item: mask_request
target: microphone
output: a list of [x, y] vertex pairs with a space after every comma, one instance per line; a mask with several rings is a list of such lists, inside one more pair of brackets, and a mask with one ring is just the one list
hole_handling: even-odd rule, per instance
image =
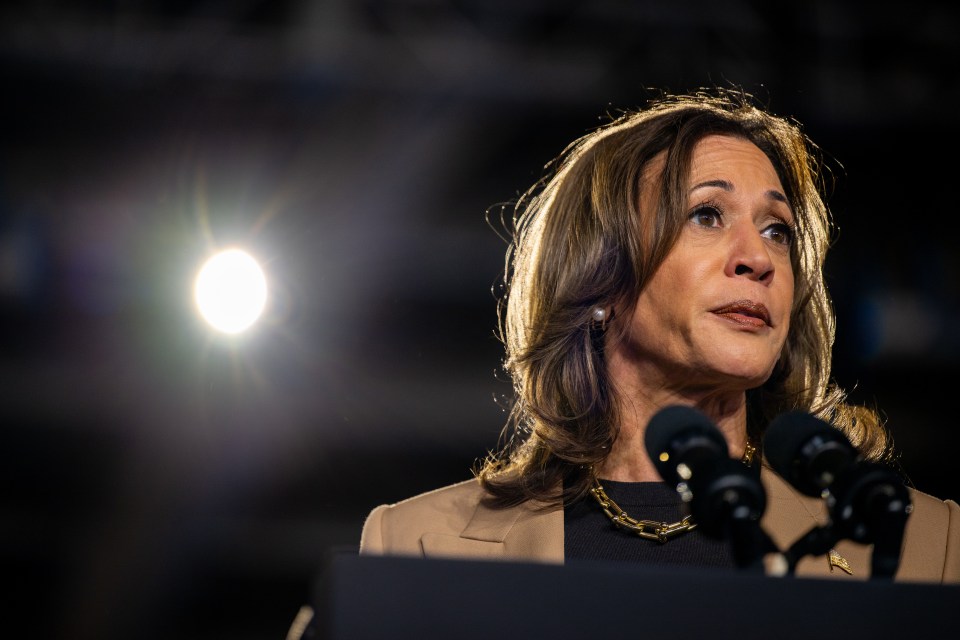
[[730, 459], [726, 440], [709, 418], [695, 409], [684, 406], [671, 406], [660, 410], [649, 422], [644, 435], [647, 452], [664, 481], [675, 485], [697, 524], [705, 534], [718, 539], [730, 539], [736, 566], [762, 571], [762, 556], [773, 544], [758, 524], [766, 506], [766, 495], [758, 477], [740, 462]]
[[814, 528], [792, 545], [786, 555], [791, 574], [803, 555], [824, 555], [839, 540], [846, 539], [865, 544], [874, 543], [871, 562], [871, 578], [892, 578], [898, 568], [905, 523], [912, 509], [909, 493], [898, 475], [886, 466], [865, 460], [843, 433], [826, 422], [802, 411], [790, 411], [779, 416], [771, 423], [764, 437], [764, 452], [773, 469], [804, 495], [825, 497], [830, 519], [827, 525]]
[[803, 411], [793, 411], [782, 414], [772, 421], [764, 437], [764, 453], [773, 468], [802, 494], [819, 498], [842, 471], [859, 461], [859, 453], [840, 431], [823, 421]]
[[690, 479], [693, 469], [716, 460], [729, 457], [728, 448], [725, 438], [708, 417], [695, 409], [685, 406], [669, 406], [660, 410], [652, 417], [644, 434], [646, 450], [661, 476], [670, 484], [676, 484]]

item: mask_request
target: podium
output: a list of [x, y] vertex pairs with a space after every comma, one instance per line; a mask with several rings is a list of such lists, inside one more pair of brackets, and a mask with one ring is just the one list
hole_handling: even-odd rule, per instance
[[331, 556], [318, 584], [314, 599], [316, 637], [333, 640], [450, 638], [455, 639], [543, 638], [558, 639], [613, 638], [832, 638], [856, 639], [949, 637], [960, 630], [960, 586], [928, 584], [771, 577], [728, 570], [626, 565], [618, 563], [574, 562], [559, 566], [528, 563], [357, 556], [351, 552]]

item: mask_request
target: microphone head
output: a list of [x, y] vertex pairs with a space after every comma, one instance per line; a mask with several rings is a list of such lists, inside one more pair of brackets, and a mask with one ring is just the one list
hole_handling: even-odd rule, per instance
[[706, 535], [717, 539], [737, 535], [729, 528], [734, 522], [759, 524], [766, 507], [766, 494], [758, 475], [739, 461], [726, 457], [717, 459], [698, 468], [688, 484], [690, 513]]
[[688, 470], [705, 461], [725, 458], [729, 456], [726, 440], [709, 418], [698, 410], [685, 406], [669, 406], [657, 412], [648, 423], [644, 438], [647, 452], [663, 479], [669, 483], [674, 484], [690, 478], [681, 476], [677, 466], [685, 465]]
[[792, 411], [782, 414], [772, 421], [767, 430], [763, 440], [764, 454], [775, 471], [801, 492], [810, 496], [819, 497], [833, 482], [838, 475], [857, 460], [858, 452], [843, 433], [826, 422], [804, 411]]

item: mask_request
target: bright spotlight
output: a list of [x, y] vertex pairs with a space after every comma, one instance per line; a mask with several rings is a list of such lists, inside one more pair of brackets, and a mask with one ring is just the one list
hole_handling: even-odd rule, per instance
[[225, 333], [236, 334], [250, 327], [259, 317], [265, 308], [267, 297], [267, 284], [265, 276], [258, 263], [246, 252], [236, 249], [230, 249], [214, 255], [203, 264], [195, 280], [194, 291], [195, 302], [202, 317], [216, 329]]

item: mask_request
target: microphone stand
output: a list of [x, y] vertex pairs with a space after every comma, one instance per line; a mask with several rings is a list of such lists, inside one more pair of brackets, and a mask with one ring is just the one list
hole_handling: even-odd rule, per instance
[[901, 514], [891, 514], [888, 522], [880, 528], [874, 542], [874, 547], [871, 559], [871, 579], [892, 579], [899, 566], [904, 531], [907, 517], [907, 513]]
[[865, 544], [872, 542], [874, 546], [871, 558], [871, 579], [892, 579], [899, 565], [902, 543], [906, 522], [912, 510], [909, 492], [895, 473], [882, 465], [874, 463], [861, 463], [838, 477], [829, 491], [827, 501], [833, 521], [842, 536]]
[[766, 553], [777, 550], [769, 535], [763, 530], [758, 521], [753, 519], [733, 516], [727, 526], [727, 537], [730, 542], [735, 565], [739, 568], [752, 573], [765, 573], [763, 559]]
[[841, 538], [831, 523], [823, 526], [814, 527], [803, 536], [792, 544], [782, 555], [787, 562], [787, 568], [786, 575], [794, 575], [797, 564], [805, 556], [818, 556], [827, 554]]
[[726, 458], [716, 461], [694, 474], [690, 481], [688, 491], [681, 485], [681, 495], [690, 505], [692, 515], [705, 534], [729, 541], [735, 565], [745, 571], [764, 573], [763, 556], [776, 548], [769, 536], [759, 524], [766, 505], [765, 491], [757, 477], [739, 462]]
[[787, 575], [793, 575], [797, 564], [804, 556], [817, 556], [827, 554], [839, 540], [848, 539], [865, 544], [873, 543], [874, 547], [871, 556], [871, 579], [892, 579], [898, 569], [906, 521], [912, 509], [908, 491], [893, 472], [878, 464], [863, 463], [840, 475], [827, 495], [827, 504], [830, 515], [830, 523], [812, 529], [799, 539], [783, 554], [788, 564]]

